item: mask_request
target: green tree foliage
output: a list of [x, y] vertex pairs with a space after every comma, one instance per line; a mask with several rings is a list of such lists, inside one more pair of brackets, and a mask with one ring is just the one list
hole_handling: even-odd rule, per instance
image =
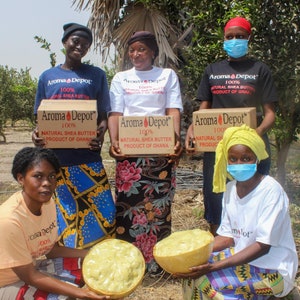
[[223, 37], [223, 29], [227, 20], [237, 15], [245, 17], [251, 20], [253, 32], [250, 47], [250, 55], [262, 60], [271, 68], [278, 91], [280, 100], [278, 104], [276, 123], [273, 130], [277, 155], [277, 177], [281, 183], [285, 185], [285, 164], [291, 143], [298, 139], [300, 124], [299, 80], [300, 52], [300, 10], [299, 1], [280, 1], [272, 0], [250, 1], [200, 1], [193, 0], [184, 2], [186, 13], [186, 24], [194, 26], [193, 34], [190, 46], [185, 47], [183, 54], [184, 60], [180, 73], [184, 81], [184, 93], [192, 98], [196, 95], [197, 88], [206, 64], [225, 58], [225, 54], [222, 49]]
[[[147, 28], [143, 13], [137, 14], [135, 8], [143, 6], [148, 13], [149, 25], [154, 31], [160, 44], [160, 49], [165, 49], [166, 38], [179, 59], [179, 64], [176, 68], [182, 82], [182, 91], [185, 107], [184, 121], [190, 124], [191, 112], [200, 105], [191, 100], [196, 96], [198, 86], [205, 68], [207, 64], [224, 58], [225, 54], [222, 48], [224, 26], [227, 20], [238, 15], [250, 19], [253, 26], [253, 34], [250, 46], [250, 54], [267, 63], [271, 69], [278, 89], [280, 101], [277, 110], [277, 117], [275, 126], [273, 130], [277, 153], [277, 172], [279, 181], [284, 185], [285, 179], [285, 164], [289, 148], [292, 142], [297, 140], [300, 126], [299, 101], [299, 89], [300, 49], [299, 44], [300, 9], [299, 0], [284, 1], [278, 0], [185, 0], [119, 0], [101, 0], [97, 1], [83, 0], [73, 0], [79, 9], [86, 9], [91, 8], [91, 17], [89, 23], [95, 34], [96, 45], [107, 47], [113, 43], [116, 47], [125, 43], [130, 29], [137, 27], [141, 30]], [[155, 16], [165, 20], [159, 25], [155, 26]], [[168, 65], [171, 56], [170, 52], [166, 56], [169, 60], [163, 65]], [[174, 42], [174, 31], [178, 41]], [[119, 56], [123, 57], [123, 52], [119, 51]], [[138, 19], [138, 15], [143, 17]]]
[[49, 56], [50, 60], [50, 64], [53, 68], [56, 64], [56, 53], [51, 51], [51, 43], [48, 42], [45, 38], [37, 36], [36, 36], [33, 38], [37, 41], [36, 42], [41, 44], [41, 48], [46, 50], [46, 51], [50, 52]]
[[8, 68], [8, 66], [0, 66], [0, 135], [5, 139], [4, 135], [3, 130], [9, 120], [13, 126], [17, 120], [27, 120], [32, 123], [34, 122], [33, 109], [36, 90], [37, 82], [31, 78], [29, 73], [30, 69], [27, 69], [18, 71], [12, 68]]

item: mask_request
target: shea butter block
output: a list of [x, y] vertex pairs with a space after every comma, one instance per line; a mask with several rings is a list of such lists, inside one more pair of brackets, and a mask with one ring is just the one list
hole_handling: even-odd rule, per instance
[[82, 267], [84, 281], [87, 286], [96, 293], [110, 296], [110, 299], [119, 299], [128, 296], [136, 289], [143, 279], [145, 272], [145, 263], [144, 258], [139, 249], [129, 242], [117, 239], [106, 239], [92, 247], [84, 259]]
[[212, 252], [214, 239], [213, 235], [210, 232], [199, 229], [192, 229], [190, 230], [177, 231], [160, 241], [156, 243], [153, 250], [153, 254], [156, 261], [163, 269], [172, 274], [177, 273], [189, 273], [191, 267], [203, 264], [207, 262]]

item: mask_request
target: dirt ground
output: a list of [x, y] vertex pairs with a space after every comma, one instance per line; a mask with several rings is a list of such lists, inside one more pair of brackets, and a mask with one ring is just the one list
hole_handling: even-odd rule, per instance
[[[201, 156], [192, 158], [186, 156], [181, 160], [177, 170], [177, 187], [172, 212], [173, 223], [172, 231], [197, 228], [207, 229], [207, 225], [203, 218], [203, 206], [201, 190], [202, 184], [202, 165]], [[14, 180], [11, 174], [12, 161], [15, 154], [22, 148], [26, 146], [33, 146], [31, 139], [31, 129], [22, 123], [13, 128], [7, 127], [5, 131], [6, 139], [6, 143], [0, 139], [0, 204], [14, 191], [19, 189], [18, 185]], [[156, 278], [151, 278], [146, 274], [142, 284], [126, 299], [137, 300], [182, 300], [180, 281], [166, 275]], [[105, 167], [112, 185], [114, 184], [114, 162], [107, 153], [108, 144], [107, 140], [102, 151], [102, 155]], [[299, 219], [299, 207], [293, 207], [293, 210], [298, 212], [292, 219], [296, 225], [296, 232], [300, 231]], [[300, 299], [295, 297], [290, 299]]]

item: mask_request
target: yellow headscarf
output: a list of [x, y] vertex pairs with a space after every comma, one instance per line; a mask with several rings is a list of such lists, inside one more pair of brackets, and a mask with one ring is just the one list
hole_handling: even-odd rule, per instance
[[254, 153], [259, 161], [267, 158], [268, 154], [265, 149], [265, 143], [255, 130], [251, 128], [246, 125], [243, 125], [239, 127], [231, 127], [226, 129], [223, 135], [223, 139], [218, 143], [216, 150], [216, 156], [214, 169], [213, 186], [213, 190], [215, 193], [224, 192], [226, 189], [227, 167], [228, 155], [228, 151], [232, 146], [237, 145], [244, 145], [250, 148]]

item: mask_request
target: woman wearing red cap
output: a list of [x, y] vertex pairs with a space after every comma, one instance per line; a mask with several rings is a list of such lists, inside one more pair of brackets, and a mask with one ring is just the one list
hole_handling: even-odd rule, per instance
[[[271, 72], [267, 65], [253, 58], [248, 57], [248, 45], [251, 35], [251, 25], [249, 21], [241, 17], [235, 17], [227, 22], [224, 29], [224, 39], [223, 48], [229, 57], [221, 61], [208, 65], [205, 70], [198, 91], [197, 98], [201, 103], [199, 109], [224, 108], [256, 107], [257, 113], [257, 126], [256, 131], [264, 139], [269, 153], [269, 145], [266, 133], [273, 126], [275, 119], [275, 111], [274, 104], [278, 100]], [[212, 184], [215, 156], [215, 152], [205, 152], [203, 160], [203, 190], [205, 210], [205, 218], [210, 225], [211, 231], [215, 235], [220, 222], [222, 207], [222, 193], [213, 193], [212, 188]], [[189, 148], [190, 140], [195, 141], [192, 124], [188, 130], [186, 138], [186, 149], [192, 153], [193, 148]], [[270, 159], [266, 159], [260, 163], [259, 173], [268, 174], [270, 167]]]

